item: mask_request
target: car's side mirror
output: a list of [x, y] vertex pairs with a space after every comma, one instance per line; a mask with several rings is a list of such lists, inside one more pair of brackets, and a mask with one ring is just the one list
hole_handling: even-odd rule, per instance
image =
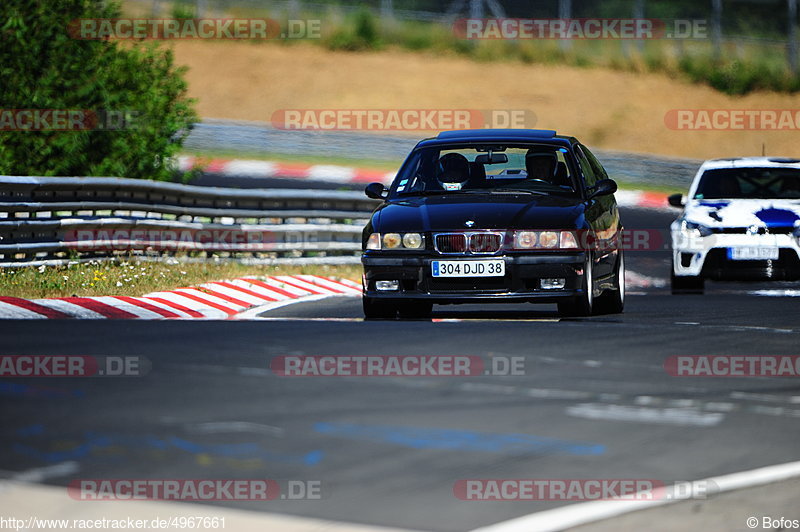
[[679, 193], [677, 194], [673, 194], [668, 197], [668, 204], [673, 207], [679, 208], [683, 208], [685, 206], [684, 195]]
[[603, 179], [598, 181], [594, 187], [590, 190], [589, 199], [601, 196], [605, 196], [613, 194], [617, 191], [618, 187], [616, 182], [611, 179]]
[[376, 199], [385, 199], [388, 193], [388, 189], [381, 183], [375, 182], [371, 183], [365, 187], [365, 193], [369, 198]]

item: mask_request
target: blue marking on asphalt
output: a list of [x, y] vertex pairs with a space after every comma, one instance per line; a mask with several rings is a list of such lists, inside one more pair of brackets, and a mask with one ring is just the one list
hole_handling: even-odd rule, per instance
[[16, 435], [22, 437], [26, 437], [40, 435], [44, 434], [44, 426], [41, 424], [35, 424], [20, 428], [15, 431]]
[[78, 390], [71, 390], [55, 388], [32, 386], [20, 383], [15, 383], [4, 381], [0, 381], [0, 395], [35, 398], [56, 399], [74, 397], [83, 397], [85, 392]]
[[471, 451], [513, 454], [551, 454], [596, 455], [603, 454], [606, 449], [604, 445], [541, 437], [525, 434], [506, 434], [482, 433], [464, 430], [417, 427], [361, 425], [356, 424], [319, 422], [314, 425], [314, 430], [318, 433], [351, 439], [394, 444], [417, 449], [429, 449]]
[[[12, 446], [13, 452], [52, 463], [85, 458], [93, 451], [113, 446], [123, 446], [131, 448], [147, 448], [159, 450], [177, 449], [192, 454], [205, 454], [223, 457], [244, 458], [258, 458], [268, 461], [309, 465], [317, 465], [322, 461], [324, 454], [321, 450], [314, 450], [304, 454], [293, 454], [277, 453], [264, 450], [258, 445], [254, 443], [216, 444], [203, 444], [176, 437], [161, 439], [150, 435], [142, 436], [110, 435], [92, 432], [86, 432], [82, 443], [68, 450], [60, 451], [43, 451], [31, 446], [17, 443]], [[18, 436], [36, 436], [44, 434], [44, 426], [34, 425], [17, 431]]]
[[754, 214], [769, 227], [793, 227], [794, 225], [800, 218], [795, 212], [786, 209], [771, 208], [767, 209], [762, 209]]

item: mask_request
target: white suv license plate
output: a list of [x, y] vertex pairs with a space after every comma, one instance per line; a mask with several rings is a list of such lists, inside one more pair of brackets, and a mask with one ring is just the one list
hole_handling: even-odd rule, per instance
[[505, 275], [505, 262], [502, 260], [478, 260], [474, 261], [432, 261], [431, 265], [433, 277], [501, 277]]
[[729, 248], [728, 256], [732, 260], [777, 260], [779, 257], [779, 247], [760, 247], [748, 246], [746, 247], [735, 247]]

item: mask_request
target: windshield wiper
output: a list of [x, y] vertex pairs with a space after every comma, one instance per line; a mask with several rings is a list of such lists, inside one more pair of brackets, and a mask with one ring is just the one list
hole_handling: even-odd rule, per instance
[[398, 197], [421, 196], [438, 195], [454, 193], [459, 193], [460, 191], [434, 190], [420, 190], [418, 191], [412, 191], [400, 193], [399, 192]]
[[548, 195], [548, 192], [540, 191], [536, 191], [528, 189], [508, 189], [503, 188], [499, 189], [487, 189], [488, 192], [493, 193], [524, 193], [536, 195]]

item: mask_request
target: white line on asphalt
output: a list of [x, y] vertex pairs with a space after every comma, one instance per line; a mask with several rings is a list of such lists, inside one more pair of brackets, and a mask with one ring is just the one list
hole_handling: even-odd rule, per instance
[[[687, 500], [680, 497], [671, 497], [669, 490], [661, 500], [636, 500], [628, 501], [618, 500], [594, 501], [568, 505], [535, 513], [473, 530], [472, 532], [554, 532], [615, 517], [633, 512]], [[800, 477], [800, 461], [796, 461], [713, 477], [697, 481], [717, 487], [716, 493], [720, 493], [769, 484]]]
[[705, 413], [693, 408], [678, 407], [674, 408], [657, 408], [611, 404], [584, 403], [567, 407], [566, 413], [571, 416], [595, 420], [605, 420], [687, 426], [713, 426], [718, 424], [724, 419], [725, 415], [718, 412]]
[[6, 480], [21, 482], [41, 482], [48, 479], [70, 475], [76, 473], [79, 469], [79, 464], [74, 461], [66, 461], [60, 463], [42, 467], [29, 469], [24, 471], [12, 473], [8, 475]]
[[185, 425], [188, 432], [199, 434], [242, 433], [252, 433], [276, 436], [283, 436], [285, 433], [285, 429], [268, 425], [249, 422], [235, 421], [225, 421], [221, 422], [209, 422]]

